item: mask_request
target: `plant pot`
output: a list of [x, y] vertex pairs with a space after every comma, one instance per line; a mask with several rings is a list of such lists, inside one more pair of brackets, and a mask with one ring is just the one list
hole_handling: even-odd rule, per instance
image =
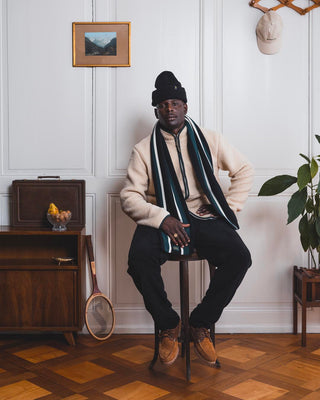
[[306, 311], [308, 307], [320, 307], [320, 271], [317, 269], [311, 269], [300, 267], [294, 266], [293, 275], [293, 333], [297, 335], [297, 304], [300, 303], [302, 310], [302, 326], [301, 324], [302, 336], [301, 345], [306, 347]]
[[302, 300], [303, 294], [303, 284], [306, 283], [306, 302], [315, 302], [320, 301], [320, 271], [317, 269], [310, 269], [302, 267], [296, 267], [295, 265], [294, 274], [295, 278], [294, 283], [294, 291]]

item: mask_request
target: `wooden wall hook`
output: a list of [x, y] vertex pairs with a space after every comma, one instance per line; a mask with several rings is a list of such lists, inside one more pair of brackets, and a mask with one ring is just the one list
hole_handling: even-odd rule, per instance
[[313, 9], [314, 9], [320, 6], [320, 0], [311, 0], [314, 4], [304, 9], [293, 4], [294, 0], [277, 0], [280, 4], [276, 6], [269, 8], [263, 6], [259, 4], [260, 0], [250, 0], [249, 5], [255, 8], [259, 9], [264, 12], [270, 11], [271, 10], [276, 11], [276, 10], [285, 6], [292, 9], [297, 12], [301, 15], [304, 15]]

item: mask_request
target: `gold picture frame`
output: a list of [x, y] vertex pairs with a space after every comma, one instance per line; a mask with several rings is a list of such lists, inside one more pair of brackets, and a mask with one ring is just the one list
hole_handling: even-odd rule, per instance
[[131, 22], [72, 22], [73, 32], [73, 67], [127, 67], [131, 65], [130, 57], [131, 57]]

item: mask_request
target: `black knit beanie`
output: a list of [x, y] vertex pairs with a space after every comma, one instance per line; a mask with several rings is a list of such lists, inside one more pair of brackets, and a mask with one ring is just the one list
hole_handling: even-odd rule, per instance
[[181, 85], [181, 84], [176, 78], [172, 72], [168, 71], [164, 71], [160, 73], [156, 79], [155, 84], [156, 90], [152, 92], [152, 106], [155, 106], [165, 100], [172, 99], [177, 99], [181, 100], [185, 103], [187, 103], [186, 91]]

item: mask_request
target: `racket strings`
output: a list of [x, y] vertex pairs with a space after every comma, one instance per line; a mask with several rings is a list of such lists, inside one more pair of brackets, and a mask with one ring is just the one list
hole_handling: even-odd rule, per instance
[[102, 295], [97, 296], [93, 297], [88, 301], [86, 309], [86, 324], [89, 330], [95, 336], [100, 339], [103, 339], [109, 336], [112, 332], [114, 325], [114, 315], [112, 306], [108, 300]]

